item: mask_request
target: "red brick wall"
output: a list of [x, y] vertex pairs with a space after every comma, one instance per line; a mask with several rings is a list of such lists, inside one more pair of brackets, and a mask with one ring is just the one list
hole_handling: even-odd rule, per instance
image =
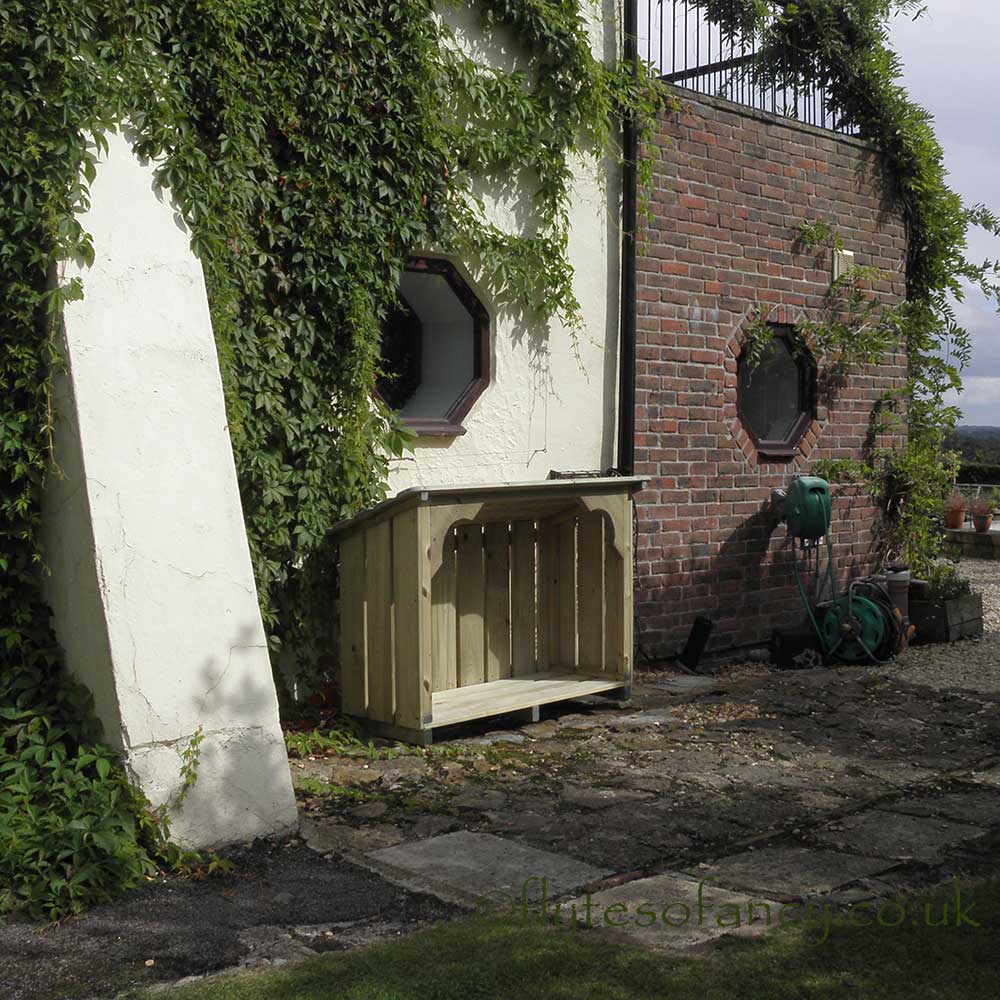
[[[832, 396], [820, 367], [817, 415], [793, 461], [761, 460], [739, 422], [736, 404], [736, 359], [748, 320], [762, 307], [771, 307], [770, 320], [791, 323], [803, 312], [819, 318], [831, 277], [830, 255], [795, 248], [798, 221], [822, 219], [836, 227], [858, 265], [876, 265], [891, 276], [879, 290], [891, 301], [902, 295], [906, 232], [898, 215], [885, 213], [864, 147], [856, 141], [714, 99], [685, 94], [682, 111], [663, 116], [651, 151], [655, 162], [650, 223], [639, 251], [637, 342], [636, 473], [650, 478], [649, 488], [638, 497], [637, 589], [635, 598], [642, 649], [651, 656], [671, 656], [683, 642], [696, 615], [707, 612], [716, 621], [711, 646], [720, 649], [765, 640], [774, 627], [800, 624], [804, 617], [794, 584], [785, 529], [764, 512], [773, 488], [782, 487], [820, 458], [861, 458], [874, 404], [905, 377], [904, 356], [890, 356], [876, 369], [855, 374]], [[834, 537], [840, 574], [860, 575], [872, 567], [878, 511], [856, 488], [835, 486]]]

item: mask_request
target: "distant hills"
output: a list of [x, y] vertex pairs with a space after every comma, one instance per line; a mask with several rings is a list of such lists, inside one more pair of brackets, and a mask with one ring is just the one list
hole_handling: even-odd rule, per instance
[[979, 425], [960, 425], [956, 430], [956, 434], [967, 437], [995, 437], [1000, 436], [1000, 427]]
[[975, 425], [957, 427], [947, 438], [946, 447], [959, 452], [962, 457], [962, 467], [958, 478], [961, 483], [985, 483], [1000, 484], [1000, 427]]

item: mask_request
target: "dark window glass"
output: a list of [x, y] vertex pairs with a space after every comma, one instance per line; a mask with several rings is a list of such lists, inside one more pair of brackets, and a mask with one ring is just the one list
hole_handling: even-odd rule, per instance
[[377, 391], [389, 407], [400, 411], [415, 393], [421, 381], [422, 327], [420, 320], [403, 297], [398, 295], [394, 308], [383, 323], [381, 339], [381, 371], [376, 382]]
[[811, 357], [788, 328], [777, 327], [756, 363], [743, 355], [738, 362], [738, 400], [740, 416], [744, 426], [762, 453], [788, 453], [798, 444], [812, 416], [815, 370]]

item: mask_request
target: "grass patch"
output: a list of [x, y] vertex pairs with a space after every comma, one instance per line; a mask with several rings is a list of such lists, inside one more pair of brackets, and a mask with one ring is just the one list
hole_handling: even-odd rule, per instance
[[[670, 958], [611, 943], [594, 932], [556, 932], [497, 918], [464, 918], [402, 939], [346, 953], [324, 955], [290, 968], [221, 977], [151, 996], [182, 1000], [462, 1000], [573, 1000], [595, 996], [605, 1000], [728, 1000], [737, 995], [763, 1000], [911, 1000], [915, 997], [960, 1000], [995, 996], [1000, 962], [996, 943], [1000, 920], [1000, 881], [961, 888], [966, 913], [981, 926], [945, 926], [856, 927], [843, 917], [835, 921], [826, 940], [818, 944], [799, 928], [784, 928], [757, 940], [728, 939], [704, 957]], [[951, 888], [932, 898], [936, 918], [955, 893]]]
[[333, 784], [313, 775], [304, 775], [292, 772], [292, 781], [295, 791], [302, 796], [309, 798], [331, 798], [348, 800], [354, 802], [362, 802], [370, 798], [361, 789]]
[[333, 720], [323, 731], [319, 728], [305, 729], [287, 729], [284, 734], [287, 752], [292, 759], [303, 759], [312, 757], [333, 756], [359, 757], [369, 760], [375, 760], [399, 755], [400, 751], [389, 748], [380, 748], [372, 740], [364, 741], [360, 738], [360, 730], [355, 722], [344, 720]]

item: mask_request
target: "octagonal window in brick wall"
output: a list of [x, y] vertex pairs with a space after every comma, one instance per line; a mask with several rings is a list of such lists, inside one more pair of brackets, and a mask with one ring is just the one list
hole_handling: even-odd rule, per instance
[[399, 281], [396, 306], [383, 323], [381, 344], [382, 370], [375, 387], [386, 404], [398, 411], [403, 424], [421, 436], [456, 436], [464, 433], [462, 422], [490, 381], [490, 314], [451, 261], [422, 257], [410, 259]]
[[791, 458], [815, 415], [815, 405], [817, 373], [814, 358], [790, 326], [771, 324], [772, 335], [756, 362], [743, 351], [738, 360], [737, 402], [740, 420], [762, 457]]

